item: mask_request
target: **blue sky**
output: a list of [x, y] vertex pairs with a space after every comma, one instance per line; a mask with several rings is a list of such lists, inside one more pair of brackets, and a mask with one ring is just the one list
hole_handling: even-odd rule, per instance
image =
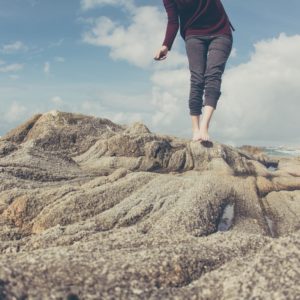
[[[130, 0], [0, 0], [1, 7], [0, 18], [0, 110], [2, 117], [0, 123], [0, 136], [38, 112], [46, 112], [53, 109], [76, 112], [108, 118], [117, 123], [127, 124], [136, 121], [144, 122], [152, 131], [182, 136], [187, 138], [191, 136], [190, 122], [187, 106], [187, 101], [189, 78], [184, 43], [178, 32], [173, 48], [165, 62], [157, 62], [152, 59], [162, 43], [167, 19], [161, 0], [136, 1]], [[211, 132], [211, 137], [225, 143], [240, 144], [259, 144], [263, 145], [300, 144], [299, 136], [294, 128], [300, 124], [294, 110], [299, 107], [298, 86], [292, 82], [298, 74], [290, 55], [286, 54], [285, 45], [289, 45], [291, 53], [296, 57], [299, 41], [299, 21], [300, 1], [292, 0], [287, 2], [270, 0], [260, 1], [223, 0], [222, 2], [235, 28], [233, 50], [224, 75], [224, 99], [213, 117]], [[258, 64], [264, 54], [264, 59], [261, 68], [263, 76], [267, 81], [264, 87], [259, 88], [249, 116], [249, 101], [243, 103], [243, 93], [250, 95], [249, 84], [253, 90], [257, 85], [257, 77], [248, 75], [256, 72]], [[273, 80], [268, 80], [268, 72], [276, 73], [282, 66], [287, 72], [285, 80], [290, 84], [274, 92], [272, 81], [277, 89], [280, 78], [280, 71]], [[280, 130], [275, 128], [278, 122], [277, 116], [281, 116], [280, 120], [289, 118]], [[266, 66], [273, 68], [272, 60], [276, 60], [276, 68], [266, 71]], [[294, 109], [282, 110], [283, 102]], [[237, 88], [234, 84], [242, 75], [242, 80]], [[231, 116], [229, 105], [236, 107]], [[279, 94], [285, 95], [286, 99], [276, 98]], [[266, 109], [264, 119], [260, 117], [264, 112], [258, 109]], [[274, 103], [274, 108], [270, 109], [270, 103]], [[173, 79], [167, 84], [167, 77]], [[182, 83], [179, 90], [178, 82]], [[245, 123], [242, 127], [241, 120]]]

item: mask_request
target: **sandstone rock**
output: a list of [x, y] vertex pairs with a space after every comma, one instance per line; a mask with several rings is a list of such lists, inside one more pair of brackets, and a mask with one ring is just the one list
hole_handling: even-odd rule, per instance
[[276, 223], [277, 234], [281, 236], [286, 235], [300, 229], [300, 223], [299, 225], [300, 215], [300, 194], [298, 190], [293, 191], [281, 191], [277, 192], [275, 191], [268, 193], [266, 197], [262, 199], [266, 204], [268, 215], [272, 216]]
[[201, 143], [172, 136], [153, 133], [141, 122], [125, 125], [115, 124], [107, 119], [56, 111], [52, 111], [42, 114], [38, 114], [0, 138], [0, 299], [247, 299], [261, 297], [265, 299], [293, 299], [297, 295], [299, 260], [300, 184], [298, 170], [298, 159], [272, 158], [251, 147], [236, 148], [213, 141], [209, 143]]
[[289, 174], [290, 175], [297, 177], [300, 177], [300, 158], [299, 156], [292, 159], [286, 157], [282, 157], [278, 166], [279, 170], [280, 170]]
[[251, 145], [244, 145], [237, 147], [237, 148], [244, 151], [245, 151], [250, 154], [262, 154], [264, 151], [264, 147], [260, 147]]

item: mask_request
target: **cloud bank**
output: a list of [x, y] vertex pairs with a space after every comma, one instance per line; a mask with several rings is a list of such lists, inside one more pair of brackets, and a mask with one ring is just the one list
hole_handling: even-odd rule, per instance
[[[298, 83], [300, 76], [300, 61], [298, 57], [300, 50], [300, 35], [288, 36], [284, 33], [280, 33], [278, 37], [269, 38], [256, 42], [249, 61], [226, 69], [222, 79], [221, 97], [211, 123], [211, 136], [221, 141], [236, 144], [251, 141], [258, 144], [270, 143], [276, 141], [284, 143], [289, 141], [300, 142], [298, 132], [300, 125], [298, 113], [300, 109], [300, 91]], [[141, 68], [151, 70], [150, 82], [152, 86], [152, 98], [151, 103], [155, 111], [152, 117], [151, 124], [156, 130], [169, 130], [171, 126], [175, 133], [192, 134], [186, 124], [188, 111], [189, 73], [185, 50], [181, 51], [178, 39], [184, 46], [184, 42], [178, 34], [172, 51], [168, 53], [168, 57], [165, 61], [153, 63], [153, 56], [161, 44], [166, 25], [166, 17], [164, 12], [153, 6], [136, 6], [132, 9], [133, 2], [130, 1], [132, 15], [128, 26], [123, 26], [106, 16], [101, 16], [93, 21], [83, 35], [84, 42], [102, 47], [110, 47], [110, 57], [115, 60], [122, 60]], [[85, 9], [94, 7], [98, 5], [118, 5], [126, 9], [125, 1], [86, 0], [81, 2]], [[237, 50], [233, 48], [230, 58], [237, 57]], [[145, 102], [150, 100], [144, 98]]]

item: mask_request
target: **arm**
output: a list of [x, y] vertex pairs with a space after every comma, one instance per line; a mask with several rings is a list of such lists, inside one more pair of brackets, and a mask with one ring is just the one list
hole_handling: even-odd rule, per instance
[[168, 50], [170, 51], [175, 38], [179, 28], [179, 24], [178, 13], [177, 9], [176, 4], [173, 0], [163, 0], [163, 3], [167, 14], [168, 20], [165, 36], [162, 46], [167, 46]]

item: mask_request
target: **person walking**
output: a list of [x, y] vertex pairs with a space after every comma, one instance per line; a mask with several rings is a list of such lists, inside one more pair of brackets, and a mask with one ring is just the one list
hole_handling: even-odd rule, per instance
[[[180, 34], [185, 42], [185, 47], [189, 65], [190, 75], [189, 114], [190, 112], [192, 123], [193, 141], [208, 141], [210, 138], [208, 132], [209, 125], [213, 112], [216, 108], [219, 99], [221, 94], [221, 88], [222, 76], [228, 59], [232, 49], [233, 39], [232, 30], [235, 31], [223, 6], [220, 0], [163, 0], [168, 19], [164, 40], [154, 59], [159, 61], [166, 59], [168, 51], [170, 51], [179, 28], [180, 28]], [[204, 111], [201, 121], [202, 107]], [[205, 100], [203, 103], [203, 94]]]

